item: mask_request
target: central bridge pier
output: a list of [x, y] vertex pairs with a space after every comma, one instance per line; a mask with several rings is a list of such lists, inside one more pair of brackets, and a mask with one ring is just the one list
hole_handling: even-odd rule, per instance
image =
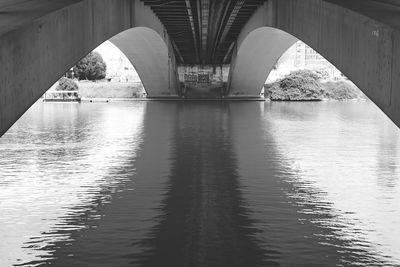
[[178, 65], [178, 73], [182, 95], [182, 98], [187, 99], [222, 99], [225, 93], [228, 80], [229, 72], [229, 65]]
[[[189, 64], [187, 65], [181, 64], [177, 66], [177, 70], [180, 90], [177, 98], [173, 97], [169, 99], [192, 100], [256, 100], [265, 101], [264, 97], [260, 95], [262, 86], [259, 89], [260, 92], [249, 95], [238, 94], [234, 95], [229, 94], [228, 86], [230, 74], [230, 64], [211, 64], [207, 65], [195, 64]], [[151, 96], [150, 99], [166, 99], [164, 96]]]

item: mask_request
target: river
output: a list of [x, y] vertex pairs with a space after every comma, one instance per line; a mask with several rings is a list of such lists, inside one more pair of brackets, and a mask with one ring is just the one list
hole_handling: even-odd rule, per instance
[[373, 104], [369, 102], [272, 103], [268, 102], [152, 102], [93, 103], [36, 103], [0, 140], [0, 266], [151, 266], [400, 266], [400, 130]]

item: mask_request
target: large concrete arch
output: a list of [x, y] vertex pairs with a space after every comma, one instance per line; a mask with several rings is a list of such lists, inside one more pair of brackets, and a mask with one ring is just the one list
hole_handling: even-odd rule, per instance
[[[5, 21], [13, 27], [0, 27], [0, 136], [55, 82], [72, 66], [83, 57], [104, 41], [114, 37], [113, 41], [127, 54], [129, 59], [134, 62], [147, 90], [148, 96], [172, 96], [177, 94], [178, 87], [174, 53], [170, 39], [159, 19], [154, 15], [150, 8], [138, 0], [64, 0], [49, 2], [49, 8], [42, 8], [43, 13], [18, 17], [19, 22], [13, 21]], [[143, 64], [145, 56], [154, 53], [161, 57], [157, 60], [148, 60], [147, 64]], [[129, 45], [129, 40], [134, 45], [138, 45], [142, 53], [129, 53], [133, 50]], [[140, 33], [144, 34], [140, 41], [136, 41]], [[149, 77], [153, 80], [158, 80], [156, 84], [148, 81]], [[128, 30], [136, 27], [140, 27], [138, 31]], [[148, 46], [149, 42], [154, 42], [154, 46]], [[137, 55], [139, 64], [135, 63]]]
[[175, 96], [177, 91], [178, 85], [176, 75], [176, 68], [174, 64], [175, 60], [173, 60], [169, 54], [168, 48], [160, 35], [152, 29], [145, 27], [136, 27], [120, 33], [109, 40], [120, 49], [131, 62], [134, 66], [142, 82], [147, 93], [148, 97], [164, 97]]
[[[389, 15], [392, 7], [385, 8], [379, 7], [379, 12], [371, 12], [371, 6], [365, 10], [348, 7], [346, 1], [296, 0], [268, 0], [252, 17], [243, 29], [238, 38], [231, 65], [230, 82], [228, 91], [230, 96], [248, 95], [257, 92], [264, 81], [264, 77], [257, 72], [252, 73], [244, 69], [240, 62], [246, 57], [248, 62], [247, 69], [257, 64], [257, 60], [249, 61], [257, 56], [270, 62], [263, 63], [268, 69], [291, 43], [289, 36], [294, 36], [311, 46], [339, 69], [348, 77], [399, 126], [400, 119], [400, 33], [398, 25], [394, 25]], [[266, 47], [272, 49], [266, 53], [278, 53], [274, 56], [260, 56], [263, 51], [243, 52], [246, 48], [259, 47], [257, 44], [249, 45], [250, 41], [263, 43]], [[287, 35], [277, 32], [273, 33], [274, 38], [254, 40], [264, 35], [261, 31], [270, 31], [264, 27], [275, 28], [287, 33]], [[240, 82], [245, 79], [250, 81], [249, 86], [245, 86]], [[278, 47], [282, 44], [282, 50]], [[372, 1], [369, 5], [374, 5]]]
[[283, 31], [272, 27], [261, 27], [251, 31], [245, 39], [244, 39], [235, 55], [236, 57], [234, 65], [231, 65], [230, 96], [251, 97], [258, 97], [269, 74], [279, 59], [298, 39]]

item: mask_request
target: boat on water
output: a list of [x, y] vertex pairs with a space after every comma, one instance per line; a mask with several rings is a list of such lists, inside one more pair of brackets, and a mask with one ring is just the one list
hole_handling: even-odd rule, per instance
[[78, 91], [47, 91], [43, 96], [43, 101], [46, 102], [81, 102], [81, 97]]

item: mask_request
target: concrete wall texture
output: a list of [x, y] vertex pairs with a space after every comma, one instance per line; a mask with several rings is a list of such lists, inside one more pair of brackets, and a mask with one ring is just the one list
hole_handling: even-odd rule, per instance
[[[176, 95], [179, 88], [173, 53], [168, 35], [155, 15], [138, 0], [85, 0], [77, 2], [72, 2], [68, 5], [63, 2], [62, 8], [48, 13], [0, 35], [0, 136], [53, 84], [73, 65], [100, 44], [122, 32], [124, 40], [131, 38], [128, 33], [123, 32], [136, 27], [149, 28], [147, 37], [152, 38], [150, 42], [144, 36], [139, 43], [139, 47], [145, 45], [150, 51], [156, 47], [162, 47], [162, 52], [158, 51], [159, 58], [153, 61], [145, 59], [150, 52], [142, 47], [143, 54], [137, 53], [131, 53], [123, 46], [123, 41], [119, 42], [117, 36], [114, 43], [121, 46], [122, 51], [126, 51], [132, 62], [138, 57], [141, 78], [146, 87], [149, 96], [165, 95]], [[138, 31], [133, 31], [132, 39], [137, 36]], [[156, 32], [159, 36], [155, 37]], [[149, 42], [153, 43], [150, 47]]]
[[[238, 39], [231, 67], [229, 94], [233, 96], [259, 94], [268, 74], [282, 53], [292, 45], [296, 39], [300, 39], [322, 55], [346, 75], [399, 126], [400, 122], [400, 33], [398, 25], [393, 25], [390, 19], [391, 7], [380, 6], [376, 3], [378, 12], [371, 12], [371, 7], [367, 10], [345, 7], [346, 1], [296, 0], [269, 0], [256, 12], [243, 29]], [[260, 66], [263, 70], [257, 71]]]
[[[51, 6], [38, 15], [24, 17], [19, 24], [13, 21], [8, 25], [0, 27], [0, 136], [63, 74], [63, 73], [102, 42], [109, 39], [121, 49], [135, 65], [149, 96], [175, 96], [180, 92], [175, 59], [170, 39], [162, 24], [149, 8], [138, 0], [61, 0], [52, 2]], [[363, 8], [363, 0], [268, 0], [251, 18], [238, 37], [231, 64], [228, 86], [230, 96], [241, 96], [258, 95], [268, 74], [280, 56], [299, 38], [330, 61], [348, 77], [398, 125], [400, 124], [400, 24], [390, 16], [393, 7], [382, 5], [377, 1], [370, 1], [368, 8]]]

